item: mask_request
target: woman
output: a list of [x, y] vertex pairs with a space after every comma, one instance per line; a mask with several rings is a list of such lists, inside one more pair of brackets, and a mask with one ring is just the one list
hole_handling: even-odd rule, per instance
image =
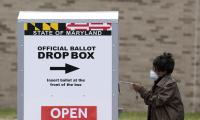
[[184, 120], [184, 109], [179, 90], [176, 82], [172, 76], [171, 75], [173, 71], [175, 63], [171, 53], [163, 53], [163, 54], [157, 57], [153, 60], [153, 70], [150, 71], [150, 79], [155, 80], [152, 88], [150, 91], [146, 90], [143, 86], [135, 84], [133, 84], [133, 89], [140, 94], [140, 95], [144, 100], [145, 104], [148, 105], [148, 120]]

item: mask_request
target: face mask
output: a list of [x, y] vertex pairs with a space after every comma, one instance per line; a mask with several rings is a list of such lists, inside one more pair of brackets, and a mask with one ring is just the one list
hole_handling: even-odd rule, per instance
[[154, 81], [158, 79], [158, 75], [152, 70], [150, 70], [150, 80], [154, 80]]

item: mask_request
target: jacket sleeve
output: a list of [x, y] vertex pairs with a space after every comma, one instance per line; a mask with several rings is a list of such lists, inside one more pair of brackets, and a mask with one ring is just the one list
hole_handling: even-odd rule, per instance
[[157, 106], [161, 106], [165, 104], [172, 98], [176, 88], [176, 84], [175, 83], [171, 83], [169, 84], [164, 87], [159, 90], [161, 91], [159, 91], [155, 94], [151, 92], [153, 91], [148, 91], [144, 88], [143, 87], [138, 91], [143, 99], [144, 99], [145, 104], [148, 105]]

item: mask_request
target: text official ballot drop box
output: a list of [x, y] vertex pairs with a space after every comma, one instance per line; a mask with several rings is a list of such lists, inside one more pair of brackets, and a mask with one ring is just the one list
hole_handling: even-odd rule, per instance
[[118, 120], [118, 12], [113, 11], [103, 12], [29, 12], [24, 11], [19, 13], [18, 22], [18, 120]]

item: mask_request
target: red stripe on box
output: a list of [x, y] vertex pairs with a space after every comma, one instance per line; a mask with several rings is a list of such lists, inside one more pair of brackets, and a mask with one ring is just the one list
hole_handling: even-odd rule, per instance
[[110, 29], [110, 27], [89, 27], [89, 30], [96, 29], [101, 29], [106, 30]]
[[89, 23], [80, 24], [76, 23], [71, 23], [66, 26], [68, 27], [85, 27], [89, 26]]

